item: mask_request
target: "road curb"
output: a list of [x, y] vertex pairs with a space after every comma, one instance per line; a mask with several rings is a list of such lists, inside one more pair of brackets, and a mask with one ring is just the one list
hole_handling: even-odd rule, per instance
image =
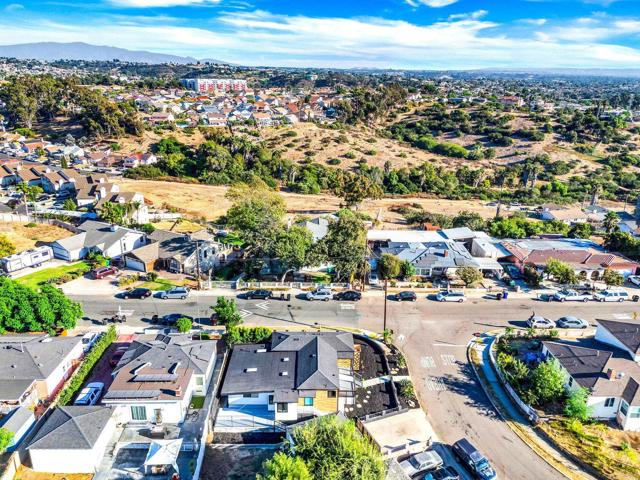
[[517, 427], [514, 422], [510, 417], [508, 413], [503, 412], [504, 407], [499, 402], [490, 391], [490, 387], [484, 377], [484, 373], [480, 374], [476, 363], [472, 357], [473, 344], [477, 343], [477, 339], [471, 339], [467, 345], [467, 359], [472, 367], [474, 373], [483, 391], [499, 416], [518, 437], [539, 457], [555, 470], [566, 478], [572, 480], [587, 480], [591, 478], [584, 475], [580, 472], [573, 471], [570, 467], [552, 457], [536, 440], [532, 439], [530, 434]]

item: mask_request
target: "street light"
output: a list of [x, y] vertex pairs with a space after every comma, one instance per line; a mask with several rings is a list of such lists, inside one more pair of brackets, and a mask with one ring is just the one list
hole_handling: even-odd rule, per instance
[[384, 290], [384, 307], [383, 328], [383, 334], [385, 330], [386, 332], [387, 322], [387, 295], [388, 281], [385, 277]]

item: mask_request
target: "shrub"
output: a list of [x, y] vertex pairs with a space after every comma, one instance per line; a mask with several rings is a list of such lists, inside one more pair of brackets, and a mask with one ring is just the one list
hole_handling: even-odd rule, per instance
[[0, 454], [4, 453], [11, 443], [14, 437], [14, 433], [4, 428], [0, 428]]
[[37, 224], [33, 222], [30, 222], [25, 225], [26, 228], [33, 228], [37, 226]]
[[154, 272], [147, 272], [145, 276], [147, 281], [154, 282], [158, 279], [158, 273]]
[[579, 388], [572, 391], [567, 399], [564, 410], [565, 415], [574, 420], [587, 421], [591, 414], [587, 402], [589, 392], [584, 388]]
[[532, 386], [532, 390], [540, 404], [560, 400], [564, 394], [564, 375], [557, 361], [553, 360], [547, 360], [539, 365], [533, 372], [531, 380]]
[[193, 321], [186, 317], [180, 317], [176, 322], [176, 326], [177, 330], [181, 333], [185, 333], [189, 332], [192, 329], [193, 325]]
[[94, 345], [84, 358], [81, 364], [71, 379], [58, 396], [58, 403], [63, 406], [68, 405], [76, 394], [80, 389], [96, 364], [100, 359], [108, 347], [113, 343], [117, 336], [115, 326], [111, 325], [107, 331]]
[[225, 340], [230, 347], [236, 344], [251, 343], [262, 343], [268, 340], [272, 334], [272, 329], [265, 327], [239, 327], [236, 326], [227, 328]]
[[337, 158], [332, 158], [327, 161], [327, 163], [330, 165], [334, 165], [332, 166], [339, 165], [341, 162], [341, 160]]
[[411, 381], [409, 380], [402, 380], [400, 383], [400, 387], [399, 392], [402, 397], [407, 398], [414, 398], [415, 396], [415, 392], [414, 387]]
[[314, 477], [310, 474], [308, 469], [303, 459], [299, 457], [289, 456], [282, 452], [278, 452], [271, 458], [264, 462], [262, 475], [258, 474], [256, 480], [313, 480]]
[[354, 159], [356, 158], [356, 154], [352, 151], [347, 151], [343, 156], [348, 159]]

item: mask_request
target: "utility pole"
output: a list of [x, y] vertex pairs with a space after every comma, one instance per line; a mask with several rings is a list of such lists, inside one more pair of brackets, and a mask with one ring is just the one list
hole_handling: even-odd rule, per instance
[[385, 279], [384, 290], [384, 307], [383, 328], [383, 332], [386, 331], [387, 327], [387, 293], [388, 281], [389, 280]]
[[200, 241], [196, 240], [196, 262], [197, 282], [198, 290], [201, 290], [201, 280], [200, 261], [200, 255], [199, 242]]

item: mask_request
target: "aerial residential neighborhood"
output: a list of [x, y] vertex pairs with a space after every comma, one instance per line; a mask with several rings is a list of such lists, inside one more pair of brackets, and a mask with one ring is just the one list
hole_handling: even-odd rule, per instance
[[206, 0], [110, 0], [50, 2], [25, 0], [0, 5], [0, 480], [640, 480], [640, 26], [640, 10], [633, 0], [548, 0], [542, 1], [404, 0], [305, 2]]

